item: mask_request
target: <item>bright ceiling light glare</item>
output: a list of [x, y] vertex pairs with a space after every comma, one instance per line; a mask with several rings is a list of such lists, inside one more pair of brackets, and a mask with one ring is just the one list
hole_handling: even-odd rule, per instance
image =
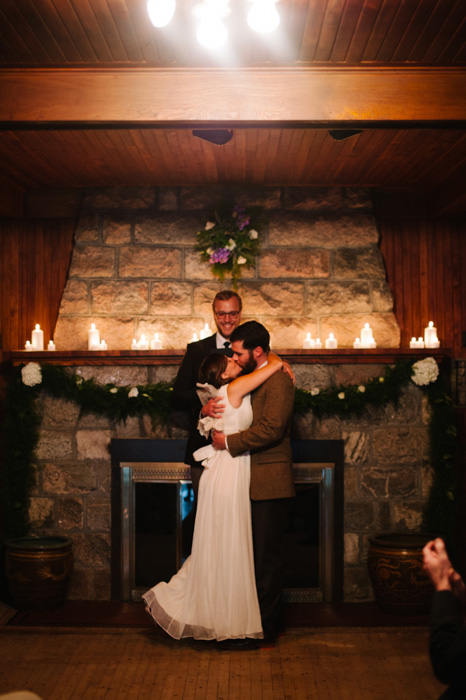
[[225, 26], [221, 20], [215, 17], [203, 20], [200, 25], [197, 32], [197, 41], [203, 46], [208, 49], [215, 50], [220, 48], [225, 45], [228, 37], [228, 33]]
[[147, 11], [151, 22], [155, 27], [160, 28], [167, 26], [173, 17], [176, 6], [176, 0], [148, 0], [147, 5]]
[[228, 32], [222, 20], [230, 14], [229, 0], [204, 0], [203, 4], [196, 5], [193, 9], [193, 14], [200, 22], [197, 33], [197, 39], [200, 44], [206, 48], [212, 50], [216, 50], [222, 48], [225, 44], [228, 38]]
[[247, 21], [250, 27], [255, 31], [261, 33], [269, 33], [275, 30], [278, 26], [280, 22], [280, 17], [276, 8], [275, 5], [276, 0], [253, 0], [253, 5], [248, 14]]

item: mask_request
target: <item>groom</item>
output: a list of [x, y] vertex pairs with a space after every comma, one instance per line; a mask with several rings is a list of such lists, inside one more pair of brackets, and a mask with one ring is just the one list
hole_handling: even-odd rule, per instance
[[[290, 429], [294, 399], [293, 381], [287, 372], [277, 372], [252, 393], [253, 422], [247, 430], [226, 437], [222, 432], [214, 432], [213, 444], [216, 449], [228, 449], [233, 458], [244, 452], [251, 451], [251, 480], [250, 489], [256, 582], [265, 643], [273, 643], [278, 635], [281, 623], [281, 602], [283, 586], [283, 565], [281, 553], [281, 541], [285, 525], [290, 497], [294, 496], [294, 485], [290, 439]], [[256, 321], [249, 321], [237, 327], [231, 336], [233, 358], [247, 373], [266, 364], [270, 345], [270, 337], [266, 328]], [[253, 648], [255, 640], [231, 640], [231, 648]]]

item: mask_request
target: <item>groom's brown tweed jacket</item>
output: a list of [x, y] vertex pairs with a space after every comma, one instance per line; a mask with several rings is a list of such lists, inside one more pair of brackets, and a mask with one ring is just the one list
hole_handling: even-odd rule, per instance
[[282, 371], [278, 371], [252, 393], [253, 422], [251, 426], [244, 431], [228, 436], [228, 448], [233, 458], [247, 450], [251, 450], [251, 478], [250, 495], [252, 500], [265, 500], [291, 497], [295, 494], [290, 441], [290, 430], [294, 399], [294, 386], [288, 374]]

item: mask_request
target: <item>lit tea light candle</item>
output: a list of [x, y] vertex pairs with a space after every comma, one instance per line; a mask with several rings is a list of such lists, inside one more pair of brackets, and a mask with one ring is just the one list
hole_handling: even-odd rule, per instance
[[107, 350], [108, 348], [108, 346], [106, 342], [102, 339], [100, 343], [100, 350], [103, 351]]
[[28, 351], [32, 351], [35, 349], [29, 340], [27, 340], [25, 346], [25, 350]]
[[424, 343], [426, 348], [436, 348], [440, 346], [440, 343], [437, 336], [437, 330], [434, 326], [433, 321], [430, 321], [428, 325], [424, 330]]
[[317, 338], [315, 342], [314, 347], [316, 349], [322, 349], [323, 345], [322, 344], [322, 340], [321, 342], [320, 338]]
[[357, 337], [354, 342], [353, 344], [353, 348], [358, 349], [359, 349], [363, 346], [361, 346], [361, 341], [359, 337]]
[[162, 344], [158, 333], [155, 333], [154, 337], [151, 341], [150, 346], [150, 348], [154, 350], [156, 349], [160, 349], [162, 348]]
[[365, 325], [361, 332], [360, 340], [361, 344], [361, 348], [375, 348], [376, 344], [374, 339], [372, 330], [370, 327], [369, 323], [365, 323]]
[[200, 332], [200, 338], [201, 340], [206, 338], [213, 334], [210, 328], [209, 327], [208, 323], [206, 323], [204, 327]]
[[32, 345], [34, 350], [43, 351], [44, 349], [44, 336], [39, 324], [35, 324], [35, 328], [32, 332]]
[[53, 341], [54, 340], [50, 340], [47, 346], [47, 350], [50, 351], [55, 351], [56, 349], [56, 347]]
[[148, 350], [149, 348], [149, 342], [146, 338], [145, 334], [141, 334], [141, 336], [138, 345], [138, 349], [141, 350]]
[[308, 332], [305, 337], [303, 343], [303, 349], [308, 349], [312, 348], [315, 343], [312, 339], [311, 337], [311, 333], [309, 332]]
[[333, 333], [330, 333], [328, 338], [325, 341], [325, 348], [328, 349], [333, 349], [337, 348], [337, 339], [335, 338]]
[[197, 334], [194, 332], [190, 342], [197, 342], [198, 340]]
[[92, 323], [89, 331], [88, 332], [88, 350], [95, 351], [100, 349], [100, 334], [98, 328], [97, 330], [94, 323]]
[[131, 350], [138, 350], [139, 348], [138, 343], [136, 339], [133, 339], [132, 342], [131, 346]]

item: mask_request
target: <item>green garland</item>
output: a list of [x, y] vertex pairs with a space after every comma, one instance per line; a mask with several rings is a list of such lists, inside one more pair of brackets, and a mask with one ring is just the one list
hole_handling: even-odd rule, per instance
[[[116, 421], [123, 420], [130, 416], [148, 414], [154, 422], [167, 420], [171, 410], [171, 385], [165, 382], [135, 387], [117, 387], [113, 384], [99, 385], [92, 379], [86, 380], [59, 366], [42, 364], [42, 382], [33, 386], [27, 386], [22, 382], [21, 368], [12, 368], [7, 383], [2, 431], [3, 439], [3, 460], [0, 489], [4, 535], [10, 537], [25, 534], [29, 528], [28, 514], [30, 495], [33, 485], [33, 459], [38, 440], [41, 420], [37, 399], [41, 391], [53, 397], [76, 402], [82, 412], [106, 416]], [[439, 377], [436, 381], [420, 388], [426, 393], [431, 409], [430, 434], [430, 456], [434, 475], [433, 483], [425, 510], [423, 524], [424, 530], [442, 535], [449, 542], [453, 542], [454, 520], [454, 464], [457, 447], [454, 409], [443, 378]], [[360, 416], [368, 406], [381, 407], [390, 402], [397, 403], [403, 388], [408, 385], [414, 373], [413, 368], [414, 361], [405, 361], [386, 368], [384, 376], [372, 378], [360, 385], [342, 386], [310, 391], [296, 388], [295, 409], [299, 414], [311, 411], [318, 417], [327, 416], [347, 417], [353, 415]]]
[[[3, 537], [14, 537], [26, 534], [29, 528], [29, 512], [30, 495], [34, 486], [33, 463], [39, 436], [41, 420], [38, 398], [41, 391], [53, 397], [76, 402], [82, 414], [94, 414], [108, 417], [116, 421], [125, 420], [127, 417], [148, 414], [154, 423], [166, 421], [171, 411], [171, 385], [165, 382], [135, 387], [117, 387], [113, 384], [99, 385], [93, 379], [85, 380], [81, 377], [70, 373], [60, 366], [42, 364], [42, 383], [29, 387], [22, 382], [21, 367], [10, 369], [6, 387], [1, 434], [2, 438], [2, 462], [0, 476], [0, 497]], [[129, 397], [129, 389], [138, 389], [137, 398]]]

